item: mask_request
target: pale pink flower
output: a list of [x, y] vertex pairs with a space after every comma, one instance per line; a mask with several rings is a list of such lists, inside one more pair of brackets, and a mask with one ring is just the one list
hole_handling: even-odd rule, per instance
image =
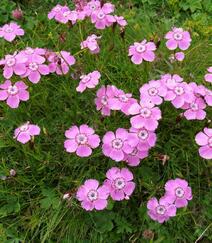
[[173, 27], [171, 31], [170, 31], [165, 35], [165, 39], [169, 40], [166, 43], [167, 48], [171, 50], [175, 50], [178, 46], [181, 50], [185, 50], [188, 49], [191, 43], [191, 39], [190, 35], [188, 31], [185, 31], [181, 28], [179, 28]]
[[24, 34], [24, 30], [17, 24], [13, 22], [12, 22], [8, 24], [3, 25], [5, 26], [0, 27], [0, 37], [2, 37], [6, 40], [10, 42], [12, 42], [16, 37], [17, 36], [23, 36]]
[[50, 19], [54, 19], [59, 22], [62, 23], [64, 22], [64, 19], [66, 19], [66, 16], [64, 16], [64, 13], [69, 13], [70, 9], [66, 6], [62, 6], [59, 4], [57, 4], [48, 14], [48, 18]]
[[161, 75], [161, 83], [167, 87], [167, 88], [171, 89], [177, 85], [175, 84], [181, 83], [183, 80], [183, 78], [176, 74], [170, 75], [172, 74], [163, 74], [165, 75]]
[[80, 46], [81, 44], [81, 49], [83, 49], [88, 48], [92, 54], [96, 54], [99, 53], [100, 49], [98, 43], [98, 41], [97, 40], [102, 38], [100, 36], [96, 36], [95, 34], [90, 35], [92, 36], [88, 36], [86, 40], [82, 42], [81, 42]]
[[134, 166], [138, 166], [139, 165], [141, 160], [147, 157], [148, 157], [148, 150], [144, 151], [141, 151], [137, 148], [139, 147], [134, 147], [132, 152], [128, 154], [125, 154], [125, 155], [124, 161], [126, 161], [128, 165], [134, 167]]
[[18, 108], [20, 101], [25, 101], [29, 100], [29, 93], [27, 90], [28, 86], [26, 86], [24, 82], [20, 81], [19, 81], [14, 84], [12, 84], [10, 80], [6, 80], [3, 84], [0, 85], [0, 99], [1, 101], [5, 101], [6, 100], [7, 105], [11, 107], [12, 108]]
[[204, 128], [203, 132], [200, 132], [196, 135], [195, 140], [197, 144], [201, 146], [199, 149], [199, 153], [202, 158], [207, 159], [212, 159], [212, 129], [210, 128]]
[[24, 144], [31, 140], [31, 137], [33, 137], [40, 134], [40, 130], [39, 126], [31, 124], [28, 122], [24, 124], [16, 129], [15, 130], [14, 135], [14, 139], [15, 139], [23, 144]]
[[77, 91], [82, 93], [86, 88], [92, 88], [96, 87], [96, 86], [99, 82], [99, 80], [101, 76], [100, 72], [96, 71], [94, 71], [86, 75], [83, 75], [79, 78], [81, 79], [77, 88], [76, 89]]
[[109, 188], [111, 198], [116, 201], [120, 201], [126, 199], [128, 200], [135, 188], [135, 183], [131, 180], [133, 180], [133, 174], [126, 168], [124, 168], [120, 169], [116, 167], [113, 167], [107, 171], [106, 175], [107, 179], [105, 180], [104, 185]]
[[46, 49], [40, 48], [36, 48], [26, 47], [25, 49], [19, 52], [19, 54], [24, 55], [27, 59], [32, 57], [33, 56], [35, 58], [40, 58], [40, 56], [44, 56], [46, 53]]
[[212, 106], [212, 91], [206, 88], [205, 89], [205, 93], [204, 97], [205, 101], [208, 105], [208, 106]]
[[97, 180], [93, 179], [89, 179], [85, 181], [85, 183], [81, 186], [79, 187], [77, 192], [76, 197], [81, 203], [82, 208], [86, 210], [87, 211], [91, 211], [94, 209], [98, 210], [102, 210], [106, 208], [108, 203], [107, 200], [107, 199], [109, 195], [109, 189], [105, 186], [99, 186], [99, 182]]
[[170, 198], [166, 197], [162, 197], [159, 201], [154, 197], [150, 199], [149, 200], [147, 204], [148, 212], [149, 217], [155, 221], [157, 221], [160, 223], [164, 223], [164, 222], [169, 220], [170, 217], [172, 217], [176, 216], [176, 207], [173, 203], [172, 205]]
[[143, 61], [144, 60], [149, 62], [153, 62], [155, 58], [155, 54], [154, 52], [156, 49], [156, 45], [152, 42], [147, 42], [147, 40], [142, 40], [144, 41], [140, 42], [141, 43], [136, 42], [132, 45], [129, 47], [129, 51], [128, 56], [131, 56], [131, 60], [134, 64], [138, 65], [142, 63]]
[[87, 5], [84, 6], [83, 10], [86, 14], [86, 16], [89, 16], [87, 17], [91, 16], [91, 15], [93, 12], [98, 10], [99, 8], [100, 10], [101, 5], [100, 1], [96, 0], [92, 0], [88, 2]]
[[188, 182], [185, 180], [178, 178], [174, 179], [176, 180], [170, 180], [166, 182], [165, 187], [165, 192], [166, 190], [165, 196], [169, 198], [171, 203], [174, 203], [177, 208], [181, 208], [187, 206], [188, 202], [188, 201], [192, 200], [192, 192], [191, 187], [188, 186]]
[[115, 16], [116, 23], [122, 27], [125, 27], [127, 25], [127, 21], [125, 20], [123, 16], [119, 16], [115, 15], [114, 18]]
[[204, 77], [205, 81], [210, 82], [208, 83], [212, 83], [212, 67], [210, 67], [206, 70], [210, 73], [207, 73]]
[[102, 150], [104, 155], [108, 157], [109, 157], [117, 162], [124, 160], [125, 153], [128, 154], [132, 152], [133, 150], [133, 148], [129, 145], [128, 140], [128, 132], [127, 130], [122, 128], [118, 128], [115, 133], [111, 131], [109, 131], [104, 135], [103, 140]]
[[69, 22], [69, 21], [74, 25], [76, 22], [78, 18], [78, 12], [74, 10], [75, 11], [71, 11], [67, 6], [66, 9], [64, 7], [63, 9], [60, 13], [58, 19], [59, 22], [65, 24]]
[[67, 138], [68, 138], [64, 143], [64, 147], [68, 153], [72, 153], [76, 152], [76, 154], [80, 157], [89, 157], [92, 153], [92, 149], [93, 149], [98, 147], [100, 143], [100, 139], [98, 135], [96, 135], [94, 130], [92, 128], [85, 124], [83, 124], [78, 128], [77, 126], [73, 126], [65, 132], [66, 139]]

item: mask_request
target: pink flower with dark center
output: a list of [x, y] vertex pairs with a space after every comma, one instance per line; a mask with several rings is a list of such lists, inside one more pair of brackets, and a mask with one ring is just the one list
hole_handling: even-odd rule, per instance
[[184, 31], [182, 28], [178, 28], [174, 27], [173, 26], [172, 31], [170, 31], [165, 35], [165, 39], [169, 40], [166, 43], [167, 48], [171, 50], [175, 50], [178, 46], [181, 50], [185, 50], [188, 49], [191, 43], [191, 39], [190, 35], [188, 31]]
[[154, 107], [154, 104], [147, 102], [140, 102], [140, 104], [136, 103], [132, 105], [129, 109], [129, 114], [134, 115], [130, 120], [132, 127], [139, 129], [144, 127], [145, 128], [148, 130], [153, 131], [158, 127], [158, 120], [162, 119], [161, 118], [161, 111], [158, 107]]
[[77, 91], [82, 93], [86, 88], [94, 88], [99, 82], [99, 80], [101, 76], [100, 72], [96, 71], [94, 71], [86, 75], [82, 75], [80, 78], [81, 80], [77, 88], [76, 89]]
[[110, 85], [106, 86], [102, 86], [97, 92], [95, 100], [96, 108], [97, 110], [101, 110], [101, 114], [104, 116], [110, 116], [110, 109], [108, 103], [109, 100], [115, 96], [115, 92], [116, 90], [115, 86], [111, 86]]
[[92, 54], [96, 54], [99, 53], [100, 49], [98, 43], [98, 41], [97, 40], [102, 38], [100, 36], [96, 36], [95, 34], [90, 35], [92, 36], [88, 36], [86, 40], [82, 42], [81, 42], [80, 46], [81, 44], [81, 49], [83, 49], [88, 48]]
[[5, 26], [0, 27], [0, 37], [1, 37], [10, 42], [12, 42], [16, 37], [17, 36], [23, 36], [24, 34], [24, 30], [17, 24], [12, 22], [8, 24], [3, 25]]
[[210, 67], [206, 70], [210, 73], [207, 73], [204, 77], [205, 81], [210, 82], [208, 83], [212, 83], [212, 67]]
[[144, 158], [148, 157], [148, 150], [146, 151], [141, 151], [137, 148], [139, 147], [134, 147], [132, 152], [128, 154], [125, 154], [125, 155], [124, 161], [126, 161], [128, 165], [134, 167], [134, 166], [138, 166], [140, 164], [140, 160], [144, 159]]
[[206, 108], [206, 104], [202, 98], [197, 98], [191, 103], [187, 103], [182, 106], [182, 109], [186, 109], [185, 113], [184, 111], [184, 116], [185, 116], [187, 120], [193, 120], [198, 119], [196, 120], [201, 120], [205, 119], [206, 115], [206, 112], [203, 110]]
[[92, 149], [93, 149], [98, 147], [100, 143], [100, 139], [98, 135], [96, 135], [94, 130], [85, 124], [83, 124], [78, 128], [77, 126], [73, 126], [65, 132], [66, 139], [67, 138], [68, 138], [64, 143], [64, 147], [68, 153], [72, 153], [76, 152], [76, 154], [80, 157], [89, 157], [92, 153]]
[[126, 168], [124, 168], [120, 169], [116, 167], [113, 167], [107, 171], [106, 175], [107, 179], [105, 180], [104, 185], [109, 188], [111, 198], [116, 201], [120, 201], [126, 199], [128, 200], [135, 188], [135, 183], [131, 180], [133, 180], [133, 174]]
[[16, 84], [12, 84], [10, 80], [6, 80], [3, 84], [0, 85], [0, 99], [1, 101], [5, 101], [6, 100], [7, 105], [11, 107], [12, 108], [18, 108], [20, 101], [25, 101], [29, 100], [29, 93], [27, 90], [28, 86], [26, 86], [24, 82], [20, 81], [15, 83]]
[[176, 74], [173, 75], [169, 74], [163, 74], [165, 75], [161, 75], [161, 83], [167, 87], [169, 89], [171, 89], [177, 85], [175, 84], [181, 83], [183, 80], [183, 78]]
[[83, 9], [83, 10], [86, 14], [86, 16], [89, 16], [87, 17], [91, 16], [91, 15], [93, 12], [98, 10], [99, 8], [100, 10], [101, 5], [100, 1], [95, 0], [91, 0], [91, 1], [87, 3], [87, 4]]
[[169, 198], [171, 203], [174, 203], [177, 208], [181, 208], [187, 206], [189, 200], [192, 200], [192, 192], [191, 187], [188, 186], [188, 182], [187, 181], [182, 179], [177, 178], [174, 180], [169, 180], [165, 185], [165, 192], [166, 190], [165, 196]]
[[147, 151], [151, 148], [155, 146], [157, 138], [155, 132], [149, 131], [143, 127], [143, 128], [138, 129], [131, 127], [129, 131], [128, 140], [129, 145], [133, 147], [137, 147], [140, 151]]
[[127, 25], [127, 21], [125, 20], [123, 16], [119, 16], [115, 15], [114, 18], [115, 16], [116, 23], [122, 27], [125, 27]]
[[117, 162], [124, 160], [125, 153], [128, 154], [132, 152], [133, 150], [133, 148], [129, 145], [128, 140], [128, 132], [127, 130], [122, 128], [118, 128], [114, 134], [111, 130], [104, 135], [103, 140], [102, 150], [104, 155], [108, 157], [109, 157]]
[[39, 126], [31, 124], [28, 122], [24, 124], [16, 129], [15, 130], [14, 135], [14, 139], [15, 139], [23, 144], [24, 144], [31, 140], [31, 137], [33, 137], [40, 134], [40, 130]]
[[158, 105], [162, 104], [163, 100], [163, 97], [165, 97], [167, 93], [167, 87], [159, 80], [152, 80], [145, 84], [139, 89], [140, 93], [140, 98], [143, 102], [144, 101], [147, 99], [151, 101], [154, 105]]
[[131, 60], [134, 64], [138, 65], [142, 63], [143, 61], [144, 60], [149, 62], [153, 62], [155, 58], [155, 54], [154, 52], [156, 49], [156, 45], [152, 42], [147, 42], [147, 40], [142, 40], [144, 41], [140, 42], [141, 43], [136, 42], [132, 45], [129, 47], [129, 51], [128, 56], [131, 56]]
[[87, 211], [91, 211], [94, 209], [98, 210], [102, 210], [106, 208], [108, 203], [107, 200], [107, 199], [109, 195], [109, 189], [105, 186], [99, 186], [99, 182], [97, 180], [93, 179], [89, 179], [88, 181], [87, 179], [83, 185], [79, 187], [77, 192], [76, 197], [81, 203], [82, 208], [86, 210]]
[[166, 197], [162, 197], [159, 201], [154, 197], [150, 199], [149, 200], [147, 204], [148, 212], [149, 217], [155, 221], [157, 221], [160, 223], [164, 223], [164, 222], [169, 220], [170, 217], [172, 217], [176, 216], [176, 207], [175, 205], [171, 203], [170, 199]]
[[21, 54], [14, 53], [13, 55], [6, 55], [5, 58], [0, 61], [0, 65], [4, 65], [3, 72], [3, 76], [7, 79], [11, 78], [12, 77], [14, 73], [19, 76], [23, 75], [26, 71], [27, 70], [26, 66], [27, 58], [25, 57]]
[[91, 22], [96, 25], [94, 26], [98, 29], [106, 29], [104, 28], [111, 26], [114, 22], [115, 24], [116, 20], [114, 16], [110, 15], [114, 10], [114, 5], [113, 5], [109, 3], [105, 3], [101, 8], [99, 8], [91, 13]]
[[210, 128], [204, 128], [203, 132], [200, 132], [196, 135], [195, 140], [197, 144], [201, 146], [199, 149], [199, 153], [202, 158], [207, 159], [212, 159], [212, 129]]

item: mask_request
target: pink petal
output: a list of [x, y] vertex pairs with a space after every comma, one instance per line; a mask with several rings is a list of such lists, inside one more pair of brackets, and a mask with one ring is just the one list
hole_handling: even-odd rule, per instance
[[112, 192], [111, 190], [111, 195], [112, 199], [116, 201], [120, 201], [124, 199], [125, 197], [125, 195], [123, 191], [121, 190], [113, 190]]
[[31, 136], [39, 135], [40, 133], [40, 127], [36, 125], [29, 125], [29, 132]]
[[8, 94], [7, 91], [3, 90], [0, 90], [0, 100], [2, 101], [7, 99], [8, 98]]
[[88, 144], [93, 148], [97, 148], [98, 147], [100, 143], [100, 139], [98, 135], [94, 134], [95, 135], [90, 135], [88, 138]]
[[173, 40], [174, 39], [169, 39], [166, 43], [167, 48], [171, 50], [173, 50], [177, 48], [177, 41]]
[[145, 51], [142, 55], [142, 56], [145, 61], [149, 61], [150, 62], [154, 61], [155, 57], [155, 56], [154, 52], [150, 51]]
[[17, 141], [18, 141], [24, 144], [28, 142], [28, 140], [29, 142], [31, 138], [29, 134], [24, 132], [21, 132], [17, 137]]
[[130, 196], [133, 192], [135, 188], [135, 183], [133, 182], [128, 182], [124, 188], [124, 191], [126, 195]]
[[35, 72], [31, 72], [28, 77], [31, 82], [34, 83], [38, 83], [40, 80], [41, 76], [39, 72], [37, 71], [33, 71]]
[[112, 151], [110, 153], [110, 157], [114, 160], [118, 162], [123, 160], [124, 158], [124, 154], [122, 150], [118, 150], [112, 149]]
[[16, 75], [20, 75], [19, 76], [24, 74], [26, 72], [26, 68], [25, 64], [19, 63], [17, 63], [14, 67], [14, 71]]
[[199, 152], [200, 156], [206, 159], [212, 159], [212, 147], [206, 146], [201, 147], [199, 148]]
[[12, 108], [17, 108], [19, 105], [20, 101], [18, 95], [10, 95], [7, 100], [7, 104]]
[[99, 199], [95, 201], [94, 202], [94, 206], [96, 210], [102, 210], [106, 208], [107, 206], [107, 200], [103, 199]]
[[18, 95], [20, 100], [25, 101], [29, 100], [29, 92], [25, 90], [19, 90]]
[[64, 144], [64, 148], [65, 148], [67, 152], [72, 153], [76, 151], [78, 146], [78, 144], [74, 141], [76, 140], [69, 140], [69, 139], [65, 141]]
[[44, 75], [48, 75], [49, 73], [49, 67], [47, 65], [41, 64], [40, 66], [39, 64], [39, 69], [38, 69], [41, 74]]
[[208, 144], [208, 140], [209, 138], [205, 133], [201, 132], [200, 132], [196, 135], [195, 139], [196, 143], [201, 146], [206, 145]]
[[77, 148], [76, 153], [79, 157], [89, 157], [92, 153], [92, 149], [89, 147], [85, 145], [81, 145]]
[[83, 208], [87, 211], [92, 211], [94, 208], [94, 206], [92, 202], [85, 200], [81, 202], [81, 204], [82, 208]]

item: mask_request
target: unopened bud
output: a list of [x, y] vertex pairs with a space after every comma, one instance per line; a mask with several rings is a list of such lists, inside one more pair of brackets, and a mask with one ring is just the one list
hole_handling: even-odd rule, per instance
[[23, 14], [22, 10], [17, 8], [18, 9], [13, 10], [12, 13], [12, 17], [15, 19], [19, 20], [23, 18]]

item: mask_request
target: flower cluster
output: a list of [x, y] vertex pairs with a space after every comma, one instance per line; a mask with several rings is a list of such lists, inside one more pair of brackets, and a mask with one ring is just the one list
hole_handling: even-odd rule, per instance
[[150, 199], [149, 200], [147, 204], [148, 212], [149, 217], [154, 220], [159, 222], [160, 223], [167, 221], [172, 217], [176, 216], [176, 212], [177, 208], [179, 208], [186, 207], [188, 203], [192, 198], [192, 194], [191, 187], [188, 186], [188, 182], [185, 180], [178, 178], [174, 179], [176, 180], [169, 180], [165, 185], [165, 195], [158, 200], [154, 197]]
[[22, 36], [24, 35], [24, 31], [17, 23], [13, 22], [12, 22], [8, 24], [3, 25], [5, 26], [0, 27], [0, 37], [1, 37], [8, 41], [8, 42], [12, 42], [16, 37], [17, 36]]

